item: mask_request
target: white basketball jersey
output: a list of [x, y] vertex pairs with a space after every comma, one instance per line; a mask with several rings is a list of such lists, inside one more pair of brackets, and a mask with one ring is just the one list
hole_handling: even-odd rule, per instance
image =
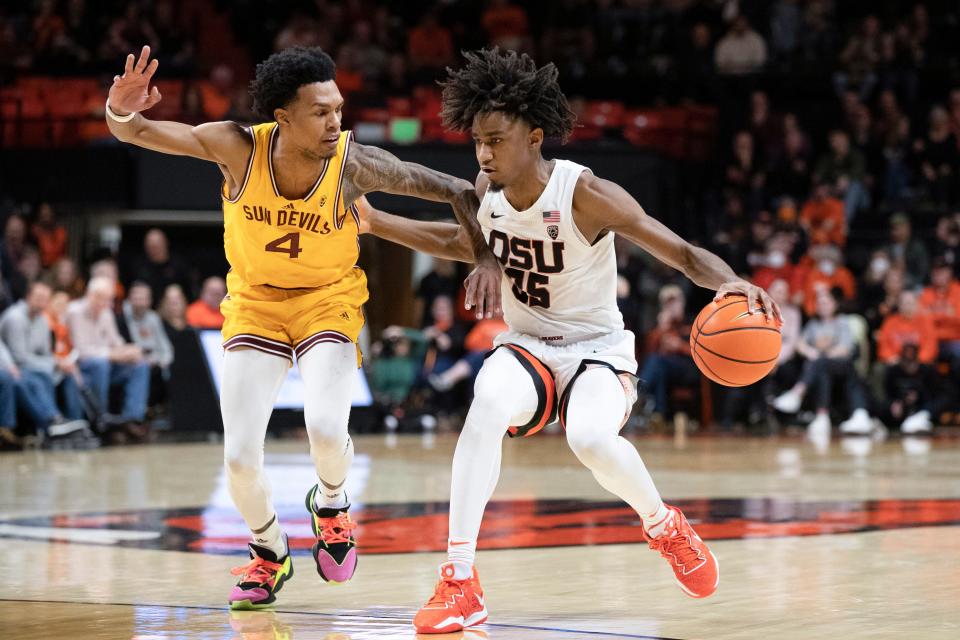
[[478, 212], [478, 219], [489, 246], [503, 266], [502, 292], [504, 319], [512, 330], [536, 337], [553, 344], [568, 344], [624, 329], [623, 320], [616, 301], [617, 273], [613, 234], [609, 232], [590, 246], [576, 227], [573, 217], [573, 195], [580, 174], [588, 168], [572, 162], [558, 159], [543, 192], [535, 203], [525, 211], [517, 211], [509, 202], [502, 191], [487, 190]]

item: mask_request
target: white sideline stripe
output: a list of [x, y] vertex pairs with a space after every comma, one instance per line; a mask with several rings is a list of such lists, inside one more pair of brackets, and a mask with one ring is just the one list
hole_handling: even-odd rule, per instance
[[65, 540], [73, 542], [101, 544], [115, 544], [125, 541], [139, 541], [156, 539], [160, 537], [160, 532], [129, 530], [81, 528], [62, 528], [27, 526], [8, 524], [0, 524], [0, 536], [53, 540]]

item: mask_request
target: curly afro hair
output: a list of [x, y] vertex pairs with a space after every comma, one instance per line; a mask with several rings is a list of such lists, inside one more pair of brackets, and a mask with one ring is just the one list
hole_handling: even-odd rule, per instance
[[256, 67], [256, 75], [250, 86], [254, 112], [265, 121], [274, 120], [274, 109], [283, 108], [295, 98], [299, 87], [307, 84], [335, 80], [336, 66], [330, 56], [318, 47], [305, 48], [297, 46], [285, 49], [270, 56]]
[[444, 125], [454, 130], [465, 131], [470, 129], [477, 114], [499, 111], [521, 118], [532, 127], [543, 129], [545, 135], [566, 142], [575, 125], [576, 118], [558, 84], [558, 70], [552, 62], [539, 68], [528, 55], [509, 50], [503, 53], [495, 47], [474, 52], [463, 52], [468, 63], [458, 70], [447, 69], [447, 79], [439, 84], [443, 87], [441, 115]]

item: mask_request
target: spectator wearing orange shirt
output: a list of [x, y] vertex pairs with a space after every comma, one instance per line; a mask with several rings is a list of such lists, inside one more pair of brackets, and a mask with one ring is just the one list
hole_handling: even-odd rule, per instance
[[77, 355], [74, 349], [69, 329], [66, 323], [66, 314], [67, 308], [72, 299], [66, 291], [56, 291], [53, 295], [45, 313], [50, 326], [53, 342], [53, 353], [59, 367], [68, 366], [76, 361]]
[[524, 48], [528, 35], [528, 16], [523, 8], [510, 2], [510, 0], [492, 0], [489, 7], [482, 13], [481, 24], [487, 35], [489, 44], [517, 50]]
[[878, 359], [881, 363], [889, 365], [898, 362], [905, 344], [915, 344], [919, 349], [917, 358], [920, 363], [930, 364], [937, 358], [937, 340], [932, 316], [920, 312], [917, 293], [911, 290], [905, 290], [900, 295], [897, 312], [888, 316], [884, 321], [878, 333]]
[[200, 83], [199, 87], [202, 97], [202, 109], [205, 116], [210, 120], [222, 120], [230, 108], [232, 94], [234, 87], [234, 75], [231, 68], [220, 63], [211, 69], [209, 79]]
[[953, 275], [953, 265], [943, 257], [934, 259], [931, 274], [931, 283], [920, 295], [919, 302], [921, 309], [932, 316], [941, 356], [951, 361], [955, 367], [960, 364], [960, 283]]
[[813, 196], [802, 208], [800, 218], [801, 224], [806, 231], [812, 245], [831, 244], [841, 247], [845, 246], [847, 230], [843, 201], [833, 196], [831, 185], [821, 184], [815, 188]]
[[449, 29], [440, 24], [434, 11], [430, 11], [424, 16], [419, 25], [410, 30], [408, 37], [407, 51], [410, 64], [414, 71], [442, 69], [453, 63], [454, 53], [453, 40]]
[[842, 256], [840, 250], [836, 247], [829, 244], [816, 247], [811, 247], [809, 254], [814, 266], [806, 274], [803, 284], [803, 308], [808, 316], [814, 315], [817, 305], [817, 296], [819, 292], [824, 291], [829, 292], [836, 288], [842, 291], [844, 300], [849, 301], [854, 299], [856, 294], [856, 283], [853, 275], [842, 263]]
[[224, 279], [219, 277], [210, 277], [204, 281], [199, 299], [187, 307], [186, 315], [187, 322], [191, 327], [203, 329], [221, 329], [225, 318], [220, 311], [220, 304], [226, 294], [226, 285]]
[[31, 229], [31, 234], [39, 250], [41, 263], [44, 268], [49, 268], [66, 254], [67, 240], [67, 233], [65, 228], [57, 223], [52, 206], [46, 202], [39, 204], [36, 220]]

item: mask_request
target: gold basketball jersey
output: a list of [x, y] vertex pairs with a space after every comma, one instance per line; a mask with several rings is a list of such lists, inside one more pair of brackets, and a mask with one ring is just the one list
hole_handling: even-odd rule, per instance
[[277, 123], [264, 123], [249, 128], [253, 146], [245, 177], [237, 197], [231, 200], [223, 186], [224, 242], [226, 257], [233, 271], [248, 285], [269, 285], [282, 288], [309, 288], [329, 285], [340, 280], [354, 268], [359, 255], [358, 234], [359, 223], [355, 209], [345, 207], [342, 198], [343, 171], [350, 148], [351, 132], [341, 132], [335, 155], [325, 160], [317, 182], [302, 199], [289, 200], [279, 194], [276, 184], [272, 153], [279, 131]]

